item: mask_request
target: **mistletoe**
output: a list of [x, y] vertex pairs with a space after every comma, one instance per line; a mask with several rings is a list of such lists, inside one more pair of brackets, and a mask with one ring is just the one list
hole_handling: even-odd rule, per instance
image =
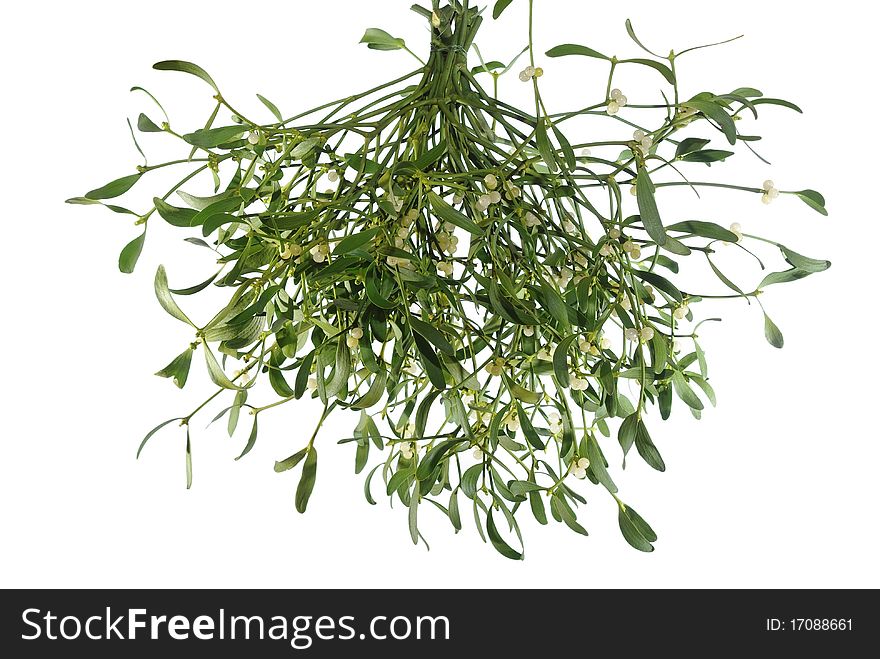
[[[153, 68], [188, 73], [208, 84], [216, 101], [203, 128], [177, 133], [155, 96], [140, 88], [162, 113], [161, 122], [140, 113], [137, 129], [182, 142], [180, 159], [139, 166], [136, 171], [69, 202], [100, 205], [133, 218], [141, 233], [120, 253], [119, 270], [132, 273], [149, 231], [179, 230], [192, 245], [216, 252], [218, 270], [196, 286], [171, 289], [163, 266], [155, 275], [155, 292], [161, 306], [191, 331], [191, 343], [158, 374], [183, 389], [197, 351], [218, 390], [188, 414], [165, 422], [146, 435], [137, 454], [160, 429], [177, 421], [185, 430], [187, 488], [192, 480], [190, 421], [212, 403], [227, 400], [215, 421], [225, 418], [230, 436], [249, 414], [250, 432], [239, 459], [255, 446], [261, 414], [307, 397], [320, 401], [324, 410], [313, 434], [291, 456], [275, 462], [276, 473], [301, 469], [294, 506], [304, 513], [317, 479], [319, 429], [330, 414], [349, 409], [358, 420], [350, 437], [358, 474], [380, 456], [365, 478], [365, 496], [373, 505], [378, 471], [384, 493], [406, 505], [412, 541], [422, 541], [418, 521], [427, 501], [461, 530], [463, 506], [470, 509], [480, 536], [507, 558], [523, 557], [518, 515], [526, 508], [543, 525], [553, 519], [586, 536], [576, 512], [585, 502], [583, 480], [616, 499], [622, 536], [636, 549], [652, 552], [657, 536], [648, 523], [619, 497], [610, 466], [635, 454], [659, 472], [666, 466], [644, 420], [651, 406], [666, 420], [678, 404], [698, 418], [715, 399], [699, 337], [698, 303], [707, 298], [745, 302], [762, 314], [767, 340], [782, 348], [783, 335], [764, 310], [760, 297], [765, 287], [800, 279], [830, 266], [742, 229], [701, 220], [666, 221], [673, 213], [661, 206], [664, 188], [686, 186], [696, 194], [707, 187], [754, 195], [756, 202], [796, 197], [825, 216], [825, 200], [814, 190], [779, 190], [771, 180], [758, 187], [721, 182], [711, 177], [740, 145], [755, 155], [752, 125], [767, 105], [799, 111], [799, 107], [751, 88], [681, 98], [676, 62], [702, 46], [660, 56], [644, 47], [627, 20], [628, 35], [645, 54], [620, 60], [579, 44], [562, 44], [546, 52], [547, 61], [571, 55], [604, 64], [608, 75], [585, 99], [584, 109], [551, 114], [544, 103], [532, 35], [535, 8], [530, 0], [528, 45], [512, 62], [485, 61], [474, 42], [484, 16], [466, 0], [434, 1], [431, 8], [413, 6], [430, 28], [430, 54], [415, 70], [380, 86], [287, 118], [270, 100], [258, 95], [271, 118], [265, 123], [236, 110], [206, 70], [188, 61], [162, 61]], [[737, 284], [713, 260], [724, 245], [765, 266], [752, 248], [771, 249], [785, 265], [752, 287]], [[141, 214], [111, 202], [159, 169], [183, 168], [186, 174]], [[650, 67], [665, 90], [651, 101], [615, 88], [615, 74], [628, 67]], [[195, 322], [178, 302], [211, 287], [229, 290], [228, 301], [208, 322]], [[534, 106], [523, 110], [499, 99], [499, 83], [524, 55], [529, 60], [517, 78], [533, 90]], [[676, 284], [680, 261], [689, 257], [701, 263], [711, 277], [704, 292]], [[362, 41], [371, 49], [413, 53], [402, 40], [379, 29], [368, 29]], [[575, 120], [605, 131], [603, 140], [576, 140]], [[213, 180], [213, 195], [199, 197], [185, 190], [199, 179]], [[497, 19], [511, 2], [502, 0], [493, 7]]]

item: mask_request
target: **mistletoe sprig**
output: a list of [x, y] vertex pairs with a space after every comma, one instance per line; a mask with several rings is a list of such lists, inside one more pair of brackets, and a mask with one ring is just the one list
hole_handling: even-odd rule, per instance
[[[286, 118], [272, 102], [259, 97], [273, 118], [267, 124], [236, 110], [204, 69], [186, 61], [162, 61], [153, 68], [192, 74], [211, 86], [215, 105], [202, 129], [177, 132], [154, 96], [162, 121], [140, 114], [137, 129], [182, 142], [181, 158], [143, 167], [70, 203], [97, 204], [134, 217], [142, 233], [121, 251], [120, 270], [133, 271], [148, 231], [181, 230], [194, 245], [217, 252], [218, 271], [194, 286], [172, 290], [162, 266], [155, 276], [155, 293], [162, 307], [193, 332], [191, 343], [158, 374], [184, 388], [195, 352], [200, 351], [217, 392], [187, 415], [166, 421], [147, 435], [140, 448], [159, 430], [176, 421], [186, 428], [187, 487], [192, 479], [190, 421], [216, 399], [229, 399], [214, 421], [225, 417], [231, 435], [245, 412], [252, 419], [241, 459], [257, 442], [261, 415], [308, 396], [324, 404], [320, 422], [298, 451], [274, 464], [277, 472], [302, 469], [294, 505], [303, 513], [316, 483], [319, 429], [330, 413], [350, 409], [358, 419], [351, 437], [358, 474], [367, 468], [374, 448], [383, 457], [367, 474], [364, 494], [372, 505], [377, 471], [384, 491], [406, 505], [412, 541], [420, 542], [419, 518], [427, 501], [461, 530], [463, 506], [472, 514], [479, 534], [507, 558], [523, 558], [518, 514], [527, 508], [542, 525], [554, 520], [586, 536], [576, 512], [586, 502], [578, 481], [587, 480], [617, 501], [622, 536], [636, 549], [651, 552], [657, 536], [648, 523], [619, 497], [609, 466], [633, 452], [659, 472], [666, 466], [644, 420], [654, 404], [664, 420], [679, 403], [697, 417], [715, 399], [698, 333], [697, 304], [708, 298], [745, 302], [762, 312], [768, 342], [782, 348], [782, 334], [764, 311], [760, 296], [765, 287], [802, 278], [830, 267], [782, 245], [714, 222], [677, 218], [660, 204], [664, 187], [687, 186], [697, 194], [706, 186], [754, 195], [757, 203], [793, 196], [826, 215], [824, 198], [813, 190], [779, 190], [771, 180], [758, 187], [709, 179], [740, 145], [753, 152], [758, 136], [740, 129], [768, 106], [798, 107], [750, 88], [681, 98], [676, 63], [694, 47], [661, 57], [644, 47], [627, 21], [628, 34], [645, 55], [620, 60], [575, 43], [556, 46], [546, 57], [578, 56], [605, 62], [608, 72], [578, 110], [551, 114], [544, 103], [532, 37], [533, 1], [529, 2], [528, 62], [518, 78], [534, 90], [534, 107], [524, 111], [499, 99], [499, 82], [517, 64], [483, 60], [474, 40], [484, 18], [467, 0], [433, 1], [432, 8], [412, 7], [427, 21], [431, 36], [430, 57], [415, 70], [379, 87]], [[714, 258], [723, 245], [763, 264], [750, 248], [763, 243], [775, 248], [786, 265], [754, 286], [740, 285], [718, 267]], [[187, 173], [140, 214], [111, 202], [158, 169], [183, 168]], [[614, 87], [619, 70], [635, 66], [651, 68], [666, 90], [649, 102]], [[229, 302], [205, 323], [192, 320], [178, 301], [211, 287], [229, 289]], [[701, 260], [712, 277], [704, 290], [688, 290], [675, 283], [682, 258]], [[410, 51], [403, 40], [371, 28], [362, 39], [371, 49]], [[569, 128], [577, 117], [607, 130], [603, 140], [577, 141]], [[195, 178], [213, 178], [214, 194], [206, 197], [185, 192]], [[493, 8], [496, 19], [511, 2], [502, 0]]]

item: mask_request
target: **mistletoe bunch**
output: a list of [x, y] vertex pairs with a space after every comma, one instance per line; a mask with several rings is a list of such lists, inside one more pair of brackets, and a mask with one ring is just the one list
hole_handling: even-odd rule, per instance
[[[215, 104], [203, 129], [178, 133], [159, 104], [162, 122], [140, 114], [137, 129], [181, 141], [187, 150], [179, 160], [149, 165], [69, 202], [104, 205], [114, 212], [134, 215], [142, 233], [121, 251], [120, 270], [132, 272], [149, 230], [181, 230], [193, 244], [216, 252], [219, 270], [202, 283], [172, 290], [162, 266], [155, 275], [155, 293], [162, 307], [192, 331], [192, 342], [158, 374], [184, 387], [195, 352], [200, 352], [217, 391], [191, 413], [159, 425], [142, 442], [173, 421], [186, 427], [187, 487], [192, 480], [190, 421], [216, 398], [229, 399], [214, 421], [226, 417], [231, 435], [245, 412], [252, 425], [240, 458], [254, 448], [261, 414], [308, 396], [322, 402], [324, 411], [315, 431], [294, 454], [275, 463], [277, 473], [302, 468], [294, 503], [304, 512], [316, 481], [318, 428], [332, 411], [352, 410], [358, 418], [352, 434], [356, 473], [366, 469], [374, 448], [382, 457], [366, 476], [365, 497], [372, 504], [377, 471], [385, 493], [407, 505], [411, 539], [418, 543], [420, 505], [428, 501], [461, 530], [462, 505], [471, 509], [479, 534], [507, 558], [523, 558], [517, 513], [527, 508], [542, 525], [553, 519], [586, 536], [575, 510], [586, 502], [578, 483], [586, 479], [618, 501], [620, 531], [634, 548], [650, 552], [657, 535], [639, 514], [620, 499], [609, 466], [634, 452], [660, 472], [666, 467], [644, 421], [652, 404], [666, 420], [677, 399], [696, 416], [715, 399], [697, 332], [696, 306], [705, 297], [757, 302], [764, 288], [826, 270], [830, 263], [803, 256], [785, 246], [704, 220], [666, 221], [658, 203], [667, 186], [714, 187], [755, 195], [756, 202], [794, 196], [825, 215], [824, 199], [815, 190], [779, 191], [771, 180], [755, 187], [691, 179], [689, 172], [715, 172], [739, 144], [750, 150], [759, 137], [738, 127], [765, 106], [798, 107], [750, 88], [680, 98], [676, 62], [695, 48], [659, 57], [643, 46], [627, 21], [628, 34], [647, 56], [620, 60], [578, 44], [551, 48], [546, 57], [581, 56], [606, 62], [609, 74], [582, 109], [552, 115], [545, 106], [532, 39], [533, 10], [530, 2], [528, 65], [517, 73], [534, 91], [534, 108], [522, 110], [498, 99], [499, 80], [517, 65], [484, 60], [473, 41], [484, 18], [467, 0], [434, 1], [431, 8], [413, 6], [431, 29], [430, 56], [416, 70], [391, 82], [288, 118], [260, 95], [272, 119], [266, 124], [235, 109], [202, 67], [183, 61], [162, 61], [153, 68], [191, 73], [212, 87]], [[785, 265], [752, 288], [739, 286], [712, 259], [721, 243], [747, 255], [759, 241], [776, 246]], [[141, 214], [110, 202], [156, 170], [183, 166], [187, 174]], [[651, 68], [667, 91], [649, 104], [614, 87], [616, 72], [634, 66]], [[229, 300], [207, 323], [194, 323], [178, 301], [211, 287], [227, 288]], [[729, 292], [687, 291], [675, 282], [682, 258], [700, 259]], [[362, 39], [372, 50], [409, 50], [403, 40], [371, 28]], [[606, 128], [606, 139], [577, 142], [568, 129], [577, 117]], [[203, 197], [185, 191], [195, 177], [213, 177], [215, 195]], [[765, 333], [770, 344], [782, 348], [782, 334], [765, 313]], [[502, 0], [493, 8], [496, 19], [511, 2]]]

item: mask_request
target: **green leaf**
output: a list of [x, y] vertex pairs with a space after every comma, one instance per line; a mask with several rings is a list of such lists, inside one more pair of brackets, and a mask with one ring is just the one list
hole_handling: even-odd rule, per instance
[[194, 209], [174, 207], [156, 196], [153, 200], [154, 205], [161, 218], [173, 226], [180, 227], [189, 227], [193, 226], [192, 221], [198, 212]]
[[802, 109], [795, 104], [782, 99], [770, 98], [757, 98], [752, 101], [753, 105], [767, 104], [781, 106], [795, 111], [799, 113], [803, 113]]
[[384, 393], [387, 380], [387, 371], [382, 370], [375, 375], [367, 392], [360, 398], [351, 405], [352, 409], [359, 410], [367, 409], [377, 404], [381, 399]]
[[683, 295], [674, 284], [662, 276], [650, 271], [642, 271], [634, 270], [633, 274], [667, 294], [675, 300], [679, 302], [683, 301]]
[[638, 428], [641, 422], [637, 413], [633, 413], [625, 418], [620, 427], [618, 433], [618, 439], [625, 457], [635, 441]]
[[186, 436], [185, 453], [186, 488], [190, 489], [192, 485], [192, 479], [193, 475], [192, 470], [192, 460], [191, 439], [189, 427], [187, 424]]
[[385, 31], [377, 28], [368, 28], [359, 43], [367, 43], [368, 48], [379, 50], [398, 50], [405, 47], [405, 43], [403, 39], [395, 38]]
[[458, 487], [451, 492], [448, 508], [448, 515], [456, 533], [460, 531], [462, 527], [457, 495], [458, 491]]
[[641, 220], [646, 231], [656, 244], [661, 246], [665, 244], [668, 239], [660, 217], [654, 194], [654, 187], [647, 170], [644, 166], [640, 165], [638, 169], [638, 173], [636, 189], [638, 206]]
[[666, 227], [666, 231], [672, 231], [685, 233], [716, 240], [721, 240], [736, 244], [738, 236], [731, 231], [715, 223], [703, 221], [684, 221]]
[[694, 98], [682, 104], [683, 106], [692, 108], [696, 110], [717, 123], [728, 140], [730, 144], [735, 144], [737, 138], [736, 133], [736, 127], [733, 120], [724, 107], [710, 100]]
[[522, 553], [518, 552], [509, 545], [500, 535], [495, 525], [492, 514], [492, 509], [490, 508], [487, 513], [486, 528], [488, 536], [494, 548], [505, 557], [514, 560], [523, 560], [524, 557]]
[[191, 345], [184, 352], [179, 355], [169, 364], [164, 368], [155, 374], [160, 377], [167, 378], [171, 378], [174, 384], [179, 388], [183, 388], [187, 380], [190, 369], [194, 349]]
[[577, 165], [577, 157], [569, 141], [561, 130], [555, 124], [551, 124], [551, 127], [562, 151], [566, 166], [570, 170], [576, 169]]
[[555, 173], [558, 169], [558, 163], [556, 157], [555, 150], [550, 141], [544, 121], [539, 121], [536, 130], [536, 140], [538, 149], [542, 159], [551, 171]]
[[558, 383], [562, 388], [568, 388], [570, 383], [568, 363], [568, 353], [574, 340], [578, 337], [575, 335], [570, 335], [559, 342], [553, 354], [552, 362], [555, 376]]
[[433, 210], [437, 217], [443, 221], [448, 222], [463, 229], [476, 236], [480, 236], [484, 233], [482, 229], [469, 218], [448, 204], [434, 192], [428, 192], [428, 199]]
[[148, 116], [143, 113], [140, 113], [137, 121], [137, 125], [138, 129], [142, 132], [163, 132], [163, 129], [156, 125]]
[[722, 161], [731, 156], [736, 155], [732, 152], [723, 150], [703, 150], [687, 154], [681, 157], [681, 160], [688, 162], [693, 162], [708, 163]]
[[145, 241], [146, 231], [126, 245], [121, 252], [119, 256], [118, 263], [119, 270], [123, 273], [129, 274], [133, 272], [140, 256], [142, 252]]
[[108, 204], [104, 204], [100, 201], [86, 198], [87, 197], [74, 197], [65, 200], [65, 203], [75, 205], [100, 205], [116, 213], [137, 216], [137, 213], [117, 205]]
[[494, 6], [492, 16], [493, 14], [493, 19], [498, 19], [507, 8], [512, 2], [512, 0], [497, 0]]
[[765, 324], [765, 336], [768, 342], [773, 346], [780, 349], [784, 347], [784, 338], [780, 330], [767, 314], [764, 314]]
[[337, 244], [333, 252], [334, 256], [340, 256], [360, 248], [370, 243], [380, 230], [379, 226], [369, 229], [360, 231], [344, 238]]
[[463, 439], [450, 439], [442, 442], [433, 447], [420, 462], [417, 469], [416, 476], [418, 480], [427, 480], [431, 475], [439, 466], [441, 462], [446, 456], [450, 452], [459, 445], [468, 441]]
[[640, 58], [621, 60], [619, 64], [633, 63], [649, 67], [659, 72], [670, 84], [675, 85], [675, 77], [670, 67], [662, 63], [652, 60]]
[[538, 450], [545, 450], [545, 446], [535, 429], [530, 419], [521, 405], [518, 401], [516, 401], [517, 417], [521, 425], [522, 430], [529, 444], [534, 448]]
[[590, 48], [584, 46], [573, 44], [562, 44], [552, 48], [546, 52], [546, 56], [553, 58], [573, 55], [577, 55], [606, 60], [610, 60], [609, 57]]
[[568, 329], [570, 325], [568, 313], [568, 308], [561, 296], [551, 285], [542, 278], [540, 278], [541, 300], [543, 306], [564, 331]]
[[275, 461], [274, 470], [277, 473], [281, 473], [292, 469], [298, 465], [301, 460], [305, 457], [308, 452], [308, 448], [304, 448], [287, 458], [281, 461]]
[[679, 158], [687, 154], [701, 150], [705, 146], [710, 143], [710, 140], [698, 138], [686, 138], [680, 142], [676, 150], [676, 158]]
[[441, 361], [434, 351], [429, 342], [418, 333], [413, 333], [413, 339], [419, 354], [420, 361], [432, 385], [436, 388], [442, 390], [446, 389], [446, 381]]
[[276, 105], [266, 98], [260, 94], [256, 94], [257, 98], [261, 101], [279, 122], [283, 122], [283, 118], [279, 110]]
[[707, 256], [707, 260], [709, 263], [711, 268], [716, 276], [728, 287], [741, 295], [746, 295], [739, 286], [738, 286], [716, 267], [712, 260]]
[[160, 304], [166, 312], [180, 321], [195, 327], [193, 323], [179, 307], [174, 300], [168, 286], [167, 275], [164, 266], [160, 265], [157, 270], [154, 282], [154, 290], [157, 298]]
[[790, 264], [800, 270], [810, 273], [815, 273], [827, 270], [831, 265], [831, 261], [810, 258], [797, 253], [782, 245], [778, 245], [786, 259]]
[[270, 367], [268, 372], [270, 384], [275, 392], [277, 394], [283, 398], [288, 398], [295, 397], [295, 393], [284, 377], [280, 369], [276, 367]]
[[241, 459], [251, 451], [256, 442], [258, 434], [258, 417], [254, 414], [254, 420], [250, 434], [242, 453], [234, 459], [237, 461]]
[[168, 60], [159, 62], [153, 65], [153, 69], [158, 70], [183, 72], [198, 77], [207, 83], [219, 94], [219, 90], [215, 82], [207, 72], [199, 66], [191, 62], [175, 60]]
[[640, 418], [637, 423], [635, 438], [636, 447], [639, 454], [649, 466], [661, 472], [665, 471], [665, 464], [659, 452], [653, 443], [646, 427], [643, 421]]
[[222, 127], [206, 129], [200, 129], [192, 133], [183, 135], [183, 139], [188, 143], [201, 148], [213, 148], [218, 146], [235, 140], [245, 133], [248, 129], [242, 125], [235, 125]]
[[203, 340], [202, 342], [204, 349], [205, 357], [210, 379], [218, 386], [226, 389], [235, 390], [241, 390], [241, 388], [234, 384], [225, 374], [213, 353], [209, 347], [207, 342]]
[[236, 392], [232, 406], [229, 412], [229, 419], [227, 425], [227, 432], [230, 437], [232, 437], [237, 427], [242, 407], [247, 399], [247, 390], [244, 390]]
[[99, 200], [115, 198], [122, 195], [134, 186], [142, 176], [138, 173], [117, 179], [101, 187], [86, 193], [85, 198], [91, 200]]
[[136, 458], [140, 458], [139, 457], [142, 451], [149, 440], [160, 430], [171, 423], [184, 420], [180, 417], [168, 420], [160, 424], [151, 430], [144, 438], [141, 442], [137, 451]]
[[687, 381], [681, 372], [675, 371], [672, 376], [672, 383], [675, 391], [679, 398], [692, 409], [699, 410], [705, 409], [702, 402], [690, 387]]
[[418, 545], [419, 535], [417, 524], [417, 518], [420, 495], [420, 485], [419, 481], [415, 481], [410, 498], [408, 514], [408, 524], [411, 538], [414, 544]]
[[807, 189], [795, 193], [802, 201], [822, 215], [827, 216], [828, 212], [825, 206], [825, 199], [820, 193], [814, 190]]
[[792, 282], [809, 276], [812, 273], [796, 268], [792, 268], [785, 271], [770, 273], [764, 277], [758, 286], [759, 291], [767, 286], [775, 284]]
[[408, 319], [413, 331], [417, 333], [427, 340], [439, 350], [447, 355], [454, 356], [456, 351], [443, 334], [437, 329], [431, 325], [413, 316]]
[[587, 457], [590, 462], [590, 468], [598, 481], [611, 493], [615, 493], [619, 490], [608, 473], [605, 465], [605, 461], [598, 443], [594, 437], [590, 436], [586, 440]]
[[626, 19], [625, 24], [626, 30], [631, 39], [640, 47], [647, 52], [656, 57], [660, 56], [647, 48], [638, 38], [635, 33], [630, 19]]
[[337, 348], [335, 358], [335, 364], [332, 378], [326, 385], [325, 391], [327, 399], [335, 396], [345, 388], [351, 373], [351, 352], [344, 340], [340, 339], [337, 344]]
[[317, 452], [315, 448], [311, 447], [305, 460], [300, 481], [296, 491], [295, 500], [295, 504], [296, 510], [300, 513], [304, 513], [315, 484], [317, 465]]
[[309, 138], [296, 145], [290, 153], [290, 157], [293, 159], [302, 159], [310, 155], [317, 147], [321, 145], [323, 141], [319, 138]]
[[653, 552], [654, 548], [651, 542], [656, 540], [656, 535], [650, 527], [634, 510], [621, 503], [618, 520], [620, 529], [625, 539], [631, 546], [640, 551], [647, 552]]

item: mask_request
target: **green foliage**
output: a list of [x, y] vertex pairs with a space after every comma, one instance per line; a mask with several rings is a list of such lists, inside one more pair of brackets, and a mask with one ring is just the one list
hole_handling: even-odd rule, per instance
[[[573, 43], [554, 47], [547, 57], [576, 56], [585, 67], [608, 67], [607, 83], [591, 90], [573, 113], [548, 114], [532, 44], [521, 79], [534, 89], [536, 104], [524, 111], [503, 103], [476, 79], [496, 81], [514, 65], [483, 59], [472, 43], [482, 20], [478, 8], [466, 1], [412, 8], [431, 29], [430, 58], [395, 81], [288, 118], [274, 103], [257, 94], [269, 123], [246, 116], [230, 105], [209, 73], [193, 63], [169, 60], [154, 68], [193, 75], [211, 86], [213, 101], [205, 124], [175, 131], [155, 96], [138, 87], [165, 115], [160, 125], [141, 112], [135, 125], [151, 139], [178, 140], [181, 158], [147, 166], [70, 201], [136, 217], [138, 234], [119, 255], [119, 270], [133, 272], [149, 231], [178, 231], [188, 242], [216, 251], [221, 269], [194, 286], [173, 290], [161, 265], [154, 282], [156, 297], [192, 342], [158, 374], [183, 389], [197, 349], [218, 391], [179, 422], [185, 428], [187, 485], [192, 481], [191, 418], [217, 399], [226, 400], [227, 431], [234, 434], [243, 410], [254, 417], [240, 459], [255, 447], [261, 414], [309, 396], [325, 409], [311, 437], [294, 438], [293, 455], [274, 464], [276, 473], [302, 469], [293, 504], [303, 513], [316, 485], [318, 431], [329, 414], [351, 409], [357, 419], [352, 438], [356, 474], [381, 454], [365, 481], [366, 500], [379, 488], [406, 507], [411, 540], [420, 542], [425, 501], [448, 517], [456, 533], [472, 516], [479, 535], [508, 559], [524, 557], [518, 519], [530, 513], [541, 525], [555, 521], [586, 536], [576, 510], [586, 502], [578, 486], [581, 479], [618, 500], [621, 534], [635, 549], [652, 552], [657, 536], [646, 521], [619, 500], [612, 473], [628, 456], [662, 472], [666, 466], [646, 424], [654, 403], [665, 420], [677, 409], [700, 415], [715, 398], [697, 335], [699, 301], [708, 298], [755, 302], [766, 286], [799, 280], [831, 266], [717, 220], [679, 217], [663, 193], [669, 186], [714, 187], [768, 202], [780, 195], [769, 181], [762, 187], [688, 178], [691, 171], [716, 172], [758, 138], [751, 124], [766, 107], [800, 108], [750, 88], [680, 98], [676, 60], [696, 48], [658, 57], [641, 42], [629, 20], [625, 28], [635, 44], [651, 56], [619, 59]], [[716, 265], [713, 255], [724, 248], [748, 258], [746, 245], [768, 248], [785, 269], [767, 273], [757, 288], [737, 282]], [[143, 214], [103, 202], [124, 195], [156, 170], [181, 167], [187, 171], [171, 189], [159, 191]], [[630, 105], [613, 83], [623, 65], [652, 68], [665, 93]], [[210, 288], [228, 291], [228, 301], [206, 324], [197, 324], [184, 310], [186, 298]], [[677, 276], [682, 259], [695, 256], [708, 276], [704, 291], [684, 288]], [[372, 27], [361, 40], [372, 50], [409, 51], [404, 40]], [[825, 198], [810, 189], [780, 192], [825, 215]], [[574, 117], [594, 125], [591, 141], [574, 139]], [[200, 197], [187, 191], [197, 178], [214, 184], [214, 194]], [[782, 348], [782, 333], [764, 313], [766, 339]], [[492, 8], [497, 19], [512, 2], [500, 0]], [[258, 407], [248, 401], [258, 394], [272, 397]], [[144, 444], [171, 420], [147, 434]]]

